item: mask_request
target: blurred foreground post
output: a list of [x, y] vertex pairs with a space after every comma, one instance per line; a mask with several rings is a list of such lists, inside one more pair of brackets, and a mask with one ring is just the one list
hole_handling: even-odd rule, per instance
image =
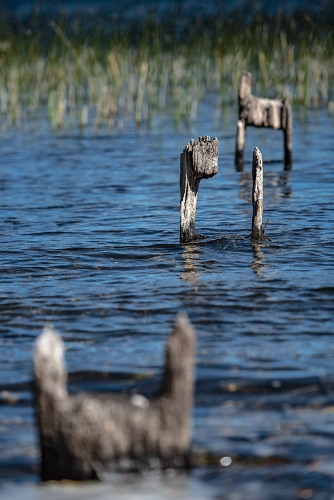
[[252, 192], [253, 215], [252, 218], [252, 232], [251, 236], [252, 240], [260, 242], [264, 240], [264, 232], [262, 228], [263, 210], [263, 166], [262, 155], [259, 149], [255, 148], [253, 153], [252, 170], [253, 185]]
[[239, 114], [237, 126], [237, 135], [235, 161], [237, 170], [242, 170], [243, 166], [243, 158], [245, 142], [246, 126], [264, 127], [284, 130], [284, 152], [285, 170], [290, 169], [292, 164], [292, 119], [291, 94], [287, 94], [284, 100], [259, 98], [251, 95], [251, 83], [252, 77], [251, 73], [244, 72], [241, 76], [240, 80], [238, 100], [239, 104]]
[[191, 415], [193, 400], [194, 331], [186, 315], [177, 315], [175, 327], [168, 340], [166, 349], [164, 378], [160, 395], [151, 400], [137, 394], [127, 398], [115, 394], [101, 395], [78, 394], [70, 397], [67, 390], [67, 374], [64, 361], [63, 342], [51, 327], [45, 328], [42, 334], [36, 339], [34, 361], [34, 374], [36, 405], [42, 459], [41, 472], [42, 480], [81, 480], [97, 478], [99, 469], [107, 472], [142, 471], [159, 468], [184, 468], [188, 466], [191, 431]]
[[204, 178], [209, 178], [215, 175], [218, 171], [218, 138], [211, 140], [209, 136], [204, 136], [195, 141], [192, 139], [186, 146], [180, 157], [180, 243], [187, 243], [200, 237], [196, 232], [195, 227], [195, 223], [197, 196], [200, 180]]

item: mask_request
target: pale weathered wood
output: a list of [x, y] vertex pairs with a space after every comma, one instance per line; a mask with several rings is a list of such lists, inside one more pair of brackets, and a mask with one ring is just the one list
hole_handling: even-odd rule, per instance
[[264, 241], [264, 232], [262, 228], [263, 210], [263, 166], [262, 155], [259, 149], [255, 148], [253, 153], [252, 170], [253, 183], [252, 194], [253, 213], [252, 220], [252, 232], [251, 236], [252, 240], [257, 241]]
[[103, 396], [82, 394], [69, 396], [67, 389], [67, 375], [65, 366], [62, 341], [52, 328], [46, 328], [36, 341], [34, 360], [34, 386], [42, 460], [41, 469], [42, 480], [59, 480], [64, 479], [81, 480], [94, 478], [99, 469], [111, 471], [145, 470], [149, 468], [186, 467], [188, 463], [191, 434], [191, 413], [193, 402], [194, 331], [186, 315], [178, 315], [174, 329], [167, 342], [163, 383], [160, 395], [150, 400], [138, 394], [128, 398], [112, 394]]
[[200, 137], [197, 141], [191, 140], [180, 155], [180, 243], [186, 243], [201, 237], [196, 233], [195, 226], [195, 222], [197, 197], [200, 181], [202, 178], [209, 178], [215, 175], [218, 171], [218, 138], [211, 140], [209, 136]]
[[243, 72], [240, 79], [238, 100], [239, 104], [239, 112], [237, 128], [236, 153], [235, 158], [236, 165], [238, 170], [242, 169], [245, 140], [246, 127], [249, 126], [273, 128], [283, 130], [284, 138], [284, 149], [285, 169], [290, 168], [292, 163], [292, 119], [291, 94], [288, 94], [283, 100], [260, 98], [253, 96], [251, 92], [251, 85], [252, 77], [251, 73]]

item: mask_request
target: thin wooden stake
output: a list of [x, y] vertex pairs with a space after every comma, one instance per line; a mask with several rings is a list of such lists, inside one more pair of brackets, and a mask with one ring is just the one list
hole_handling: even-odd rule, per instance
[[209, 178], [215, 175], [218, 171], [218, 138], [211, 140], [209, 136], [204, 136], [195, 141], [192, 139], [186, 146], [180, 157], [180, 243], [187, 243], [195, 239], [200, 237], [196, 232], [195, 227], [195, 223], [197, 196], [200, 182], [202, 178]]
[[263, 166], [262, 155], [259, 149], [255, 148], [253, 153], [252, 172], [253, 181], [252, 198], [253, 209], [252, 226], [252, 240], [259, 241], [264, 241], [264, 232], [262, 228], [263, 210]]

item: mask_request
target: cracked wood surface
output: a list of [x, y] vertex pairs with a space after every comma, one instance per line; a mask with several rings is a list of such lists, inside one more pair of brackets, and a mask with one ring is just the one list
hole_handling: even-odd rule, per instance
[[253, 153], [252, 172], [253, 183], [252, 194], [253, 213], [252, 218], [252, 232], [251, 236], [252, 240], [260, 242], [264, 240], [264, 232], [262, 228], [263, 210], [263, 166], [262, 155], [259, 149], [255, 148]]
[[200, 180], [204, 178], [209, 178], [215, 175], [218, 171], [218, 138], [210, 140], [210, 136], [204, 136], [195, 141], [192, 139], [186, 146], [180, 157], [180, 243], [188, 243], [198, 238], [202, 237], [196, 233], [195, 226], [195, 222], [197, 198]]

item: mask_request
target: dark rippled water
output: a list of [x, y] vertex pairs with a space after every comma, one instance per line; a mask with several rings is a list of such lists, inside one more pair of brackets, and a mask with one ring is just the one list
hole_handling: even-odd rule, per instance
[[[215, 490], [216, 498], [233, 499], [332, 498], [334, 494], [334, 243], [333, 238], [334, 188], [334, 119], [326, 110], [294, 115], [294, 163], [291, 171], [283, 171], [283, 148], [281, 132], [248, 129], [245, 172], [234, 171], [235, 110], [231, 108], [229, 116], [211, 115], [209, 103], [203, 106], [194, 128], [176, 130], [172, 123], [155, 123], [152, 129], [136, 130], [130, 123], [112, 130], [51, 132], [44, 123], [29, 131], [15, 130], [1, 134], [0, 221], [1, 324], [0, 329], [0, 476], [2, 483], [38, 482], [38, 452], [30, 386], [33, 341], [46, 323], [52, 323], [65, 338], [72, 391], [130, 390], [135, 386], [149, 396], [159, 384], [166, 338], [178, 310], [186, 311], [197, 330], [197, 380], [194, 416], [194, 453], [204, 465], [195, 467], [189, 478]], [[230, 239], [184, 246], [179, 245], [179, 154], [190, 139], [209, 134], [219, 138], [219, 174], [200, 185], [196, 225], [199, 232], [210, 236], [249, 235], [251, 220], [251, 161], [253, 148], [258, 145], [264, 156], [265, 219], [271, 218], [266, 232], [272, 240], [253, 248], [248, 240]], [[233, 460], [230, 466], [219, 466], [219, 459], [228, 456]]]

